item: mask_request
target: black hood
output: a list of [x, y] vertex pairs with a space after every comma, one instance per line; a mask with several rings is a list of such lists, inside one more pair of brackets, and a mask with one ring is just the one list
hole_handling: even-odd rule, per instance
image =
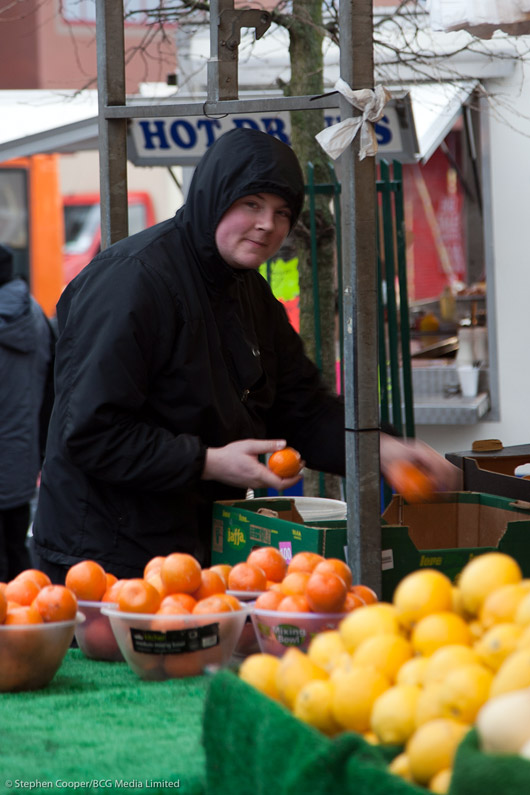
[[222, 262], [215, 243], [215, 231], [224, 213], [239, 199], [247, 195], [257, 193], [272, 193], [285, 199], [292, 212], [291, 229], [296, 222], [302, 208], [304, 197], [304, 179], [297, 157], [290, 147], [271, 135], [248, 128], [237, 128], [222, 135], [206, 152], [196, 168], [185, 205], [179, 210], [176, 217], [178, 225], [182, 225], [187, 238], [200, 256], [201, 267], [208, 272], [208, 265]]

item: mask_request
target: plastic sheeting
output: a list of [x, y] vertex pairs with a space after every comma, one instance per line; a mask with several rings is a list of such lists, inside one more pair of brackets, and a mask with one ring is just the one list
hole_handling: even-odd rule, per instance
[[530, 0], [427, 0], [426, 6], [430, 16], [430, 24], [433, 29], [446, 31], [457, 30], [465, 30], [480, 38], [490, 38], [498, 29], [512, 35], [521, 35], [530, 34]]

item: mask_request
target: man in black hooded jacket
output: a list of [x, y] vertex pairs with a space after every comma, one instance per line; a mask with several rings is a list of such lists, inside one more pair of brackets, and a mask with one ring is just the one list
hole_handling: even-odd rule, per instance
[[[69, 565], [91, 557], [119, 577], [139, 576], [149, 558], [179, 550], [193, 554], [205, 566], [209, 561], [212, 501], [244, 497], [247, 488], [270, 487], [282, 490], [300, 478], [280, 479], [257, 458], [289, 444], [298, 449], [309, 467], [337, 474], [344, 474], [344, 403], [325, 389], [315, 365], [304, 355], [302, 343], [257, 268], [278, 250], [303, 208], [304, 178], [293, 150], [274, 137], [251, 129], [236, 129], [220, 137], [204, 155], [195, 172], [186, 203], [173, 218], [115, 244], [98, 255], [67, 287], [57, 306], [59, 336], [56, 352], [56, 393], [33, 533], [41, 568], [60, 582]], [[452, 476], [444, 459], [421, 443], [407, 445], [382, 435], [382, 457], [390, 458], [398, 446], [433, 472], [442, 488]]]

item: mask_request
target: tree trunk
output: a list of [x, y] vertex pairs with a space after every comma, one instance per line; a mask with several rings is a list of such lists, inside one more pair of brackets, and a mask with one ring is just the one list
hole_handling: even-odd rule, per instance
[[[319, 316], [315, 313], [314, 280], [311, 257], [310, 220], [308, 199], [295, 232], [299, 265], [300, 300], [300, 332], [308, 354], [320, 367], [326, 384], [336, 392], [337, 326], [337, 295], [335, 222], [330, 207], [331, 195], [317, 194], [315, 198], [316, 220], [316, 246]], [[289, 25], [291, 80], [286, 92], [293, 96], [323, 94], [322, 11], [322, 0], [294, 0], [291, 21]], [[326, 156], [314, 137], [325, 126], [323, 110], [291, 112], [292, 142], [308, 181], [308, 162], [314, 165], [314, 184], [331, 184], [332, 180]], [[304, 477], [304, 493], [310, 496], [319, 495], [334, 498], [340, 498], [340, 479], [326, 475], [323, 491], [321, 474], [307, 470]], [[318, 350], [315, 342], [319, 339], [321, 343]]]

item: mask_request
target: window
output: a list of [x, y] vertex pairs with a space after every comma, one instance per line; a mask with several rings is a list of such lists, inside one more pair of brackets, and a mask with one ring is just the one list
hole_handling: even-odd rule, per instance
[[[65, 21], [72, 23], [95, 23], [96, 19], [96, 0], [61, 0], [61, 13]], [[128, 24], [144, 24], [149, 18], [149, 11], [159, 9], [165, 5], [165, 0], [124, 0], [124, 10]]]

